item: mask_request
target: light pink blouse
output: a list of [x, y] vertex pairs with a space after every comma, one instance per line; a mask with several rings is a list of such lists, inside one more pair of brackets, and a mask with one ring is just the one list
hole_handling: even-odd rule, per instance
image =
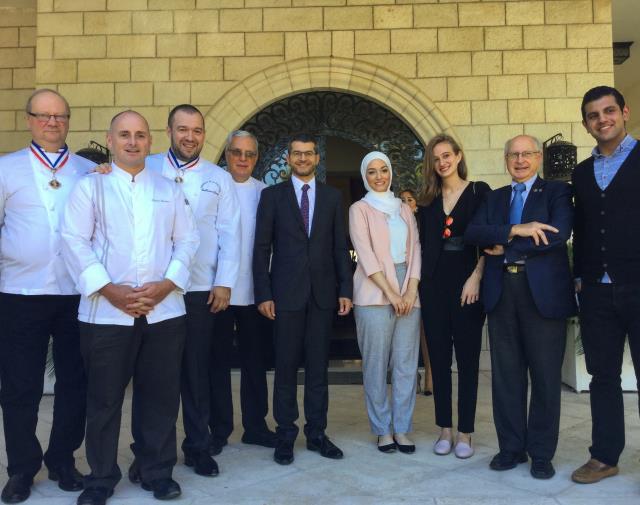
[[[357, 266], [353, 281], [354, 286], [353, 301], [355, 305], [386, 305], [391, 304], [380, 288], [368, 277], [377, 272], [382, 272], [392, 288], [402, 295], [406, 292], [409, 278], [420, 279], [421, 269], [421, 249], [419, 240], [416, 220], [410, 208], [404, 202], [401, 207], [401, 216], [407, 225], [408, 229], [406, 252], [407, 275], [405, 277], [402, 289], [399, 289], [396, 273], [390, 250], [389, 231], [385, 214], [361, 200], [353, 204], [349, 210], [349, 230], [351, 239], [357, 255]], [[418, 296], [413, 307], [420, 307]]]

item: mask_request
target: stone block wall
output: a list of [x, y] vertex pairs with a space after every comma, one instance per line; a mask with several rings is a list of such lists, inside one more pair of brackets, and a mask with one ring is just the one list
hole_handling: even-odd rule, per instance
[[[56, 87], [74, 106], [69, 143], [76, 150], [92, 139], [102, 141], [110, 116], [127, 106], [138, 109], [151, 120], [156, 151], [168, 145], [163, 131], [170, 106], [189, 101], [208, 113], [230, 89], [236, 91], [251, 75], [294, 60], [321, 58], [357, 60], [391, 71], [404, 84], [409, 83], [430, 100], [434, 113], [441, 115], [460, 139], [468, 155], [472, 176], [496, 185], [505, 181], [502, 154], [504, 139], [519, 133], [530, 133], [545, 139], [559, 132], [579, 146], [579, 158], [587, 156], [593, 143], [580, 124], [579, 101], [584, 91], [595, 84], [613, 84], [611, 41], [611, 0], [163, 0], [38, 0], [35, 85]], [[0, 98], [4, 116], [7, 102], [20, 103], [25, 92], [14, 89], [24, 85], [31, 69], [13, 68], [0, 70]], [[7, 32], [5, 43], [33, 55], [33, 14], [28, 23]], [[240, 121], [268, 104], [254, 99], [248, 104], [229, 106]], [[2, 152], [21, 145], [21, 133], [11, 132], [0, 145]], [[17, 59], [21, 66], [33, 61], [26, 57]]]
[[0, 1], [0, 153], [11, 151], [24, 146], [30, 138], [29, 132], [25, 131], [24, 105], [35, 85], [36, 10], [36, 0], [10, 1]]

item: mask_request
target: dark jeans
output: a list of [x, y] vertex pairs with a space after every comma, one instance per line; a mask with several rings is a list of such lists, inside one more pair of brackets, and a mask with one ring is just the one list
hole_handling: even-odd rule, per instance
[[79, 448], [84, 437], [86, 398], [86, 380], [80, 350], [77, 316], [79, 296], [47, 295], [19, 295], [0, 293], [0, 403], [2, 407], [9, 476], [21, 473], [33, 476], [40, 470], [43, 459], [43, 452], [36, 435], [39, 405], [42, 395], [48, 343], [51, 336], [56, 377], [53, 420], [47, 452], [44, 456], [44, 463], [50, 468], [74, 464], [74, 451]]
[[209, 440], [210, 397], [209, 374], [212, 368], [210, 356], [212, 346], [214, 323], [214, 315], [210, 310], [210, 305], [206, 304], [209, 294], [209, 290], [204, 292], [190, 292], [185, 295], [187, 333], [183, 358], [181, 387], [183, 422], [185, 433], [182, 449], [186, 454], [193, 454], [199, 452], [208, 452]]
[[328, 398], [328, 369], [329, 342], [335, 310], [320, 309], [312, 298], [304, 309], [296, 311], [278, 311], [275, 321], [275, 377], [273, 406], [278, 438], [291, 441], [297, 437], [298, 429], [295, 423], [299, 416], [297, 400], [297, 372], [302, 361], [305, 369], [304, 402], [305, 423], [304, 432], [307, 438], [315, 438], [324, 434], [327, 424]]
[[92, 473], [85, 478], [85, 487], [115, 487], [122, 475], [117, 462], [122, 405], [128, 383], [133, 377], [132, 423], [135, 439], [135, 454], [139, 464], [143, 481], [149, 482], [157, 479], [171, 477], [176, 460], [176, 421], [179, 409], [180, 385], [180, 372], [185, 335], [185, 317], [181, 316], [149, 325], [144, 317], [137, 318], [133, 326], [80, 323], [82, 353], [88, 378], [86, 445], [86, 455]]
[[240, 401], [242, 416], [242, 424], [245, 431], [250, 433], [263, 432], [268, 429], [265, 419], [268, 412], [268, 393], [266, 377], [265, 351], [267, 342], [270, 342], [266, 335], [264, 322], [255, 305], [247, 306], [231, 306], [215, 315], [215, 327], [211, 352], [211, 360], [209, 371], [211, 394], [211, 410], [209, 424], [212, 436], [219, 441], [226, 441], [233, 430], [233, 409], [230, 372], [233, 349], [234, 327], [237, 327], [237, 333], [241, 367]]
[[[561, 395], [561, 370], [566, 342], [566, 320], [544, 318], [539, 314], [530, 291], [526, 272], [515, 274], [503, 273], [503, 288], [501, 298], [493, 311], [488, 315], [492, 368], [493, 412], [500, 450], [515, 453], [526, 450], [533, 459], [551, 460], [554, 456], [558, 441]], [[531, 379], [531, 395], [529, 409], [527, 409], [528, 375]]]
[[583, 283], [582, 290], [579, 296], [581, 333], [588, 373], [592, 375], [590, 386], [590, 393], [592, 421], [592, 445], [590, 449], [592, 457], [606, 464], [616, 466], [625, 444], [624, 409], [621, 387], [621, 371], [625, 340], [628, 335], [630, 350], [637, 378], [640, 370], [640, 285], [594, 284]]
[[458, 397], [457, 401], [458, 421], [457, 430], [464, 433], [473, 433], [477, 400], [479, 364], [482, 339], [482, 332], [485, 316], [481, 302], [460, 307], [460, 298], [463, 286], [467, 279], [462, 263], [464, 252], [448, 252], [442, 251], [436, 273], [433, 279], [422, 279], [420, 296], [422, 316], [430, 359], [436, 419], [436, 424], [443, 428], [452, 428], [452, 355], [455, 349], [458, 377]]

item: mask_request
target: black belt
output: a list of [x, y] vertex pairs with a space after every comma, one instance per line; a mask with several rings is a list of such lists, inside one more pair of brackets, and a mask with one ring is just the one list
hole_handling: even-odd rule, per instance
[[504, 264], [503, 268], [505, 272], [513, 274], [525, 272], [526, 270], [525, 264], [517, 264], [513, 263], [511, 264]]
[[461, 236], [457, 236], [455, 237], [451, 237], [443, 239], [443, 251], [462, 251], [465, 249], [464, 238]]

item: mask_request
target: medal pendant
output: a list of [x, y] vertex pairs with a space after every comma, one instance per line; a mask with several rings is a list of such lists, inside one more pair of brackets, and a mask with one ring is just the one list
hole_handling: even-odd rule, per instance
[[176, 176], [174, 180], [177, 183], [183, 183], [183, 178], [180, 176]]
[[51, 179], [53, 180], [49, 181], [49, 186], [53, 188], [53, 189], [57, 189], [61, 187], [62, 184], [56, 179]]

